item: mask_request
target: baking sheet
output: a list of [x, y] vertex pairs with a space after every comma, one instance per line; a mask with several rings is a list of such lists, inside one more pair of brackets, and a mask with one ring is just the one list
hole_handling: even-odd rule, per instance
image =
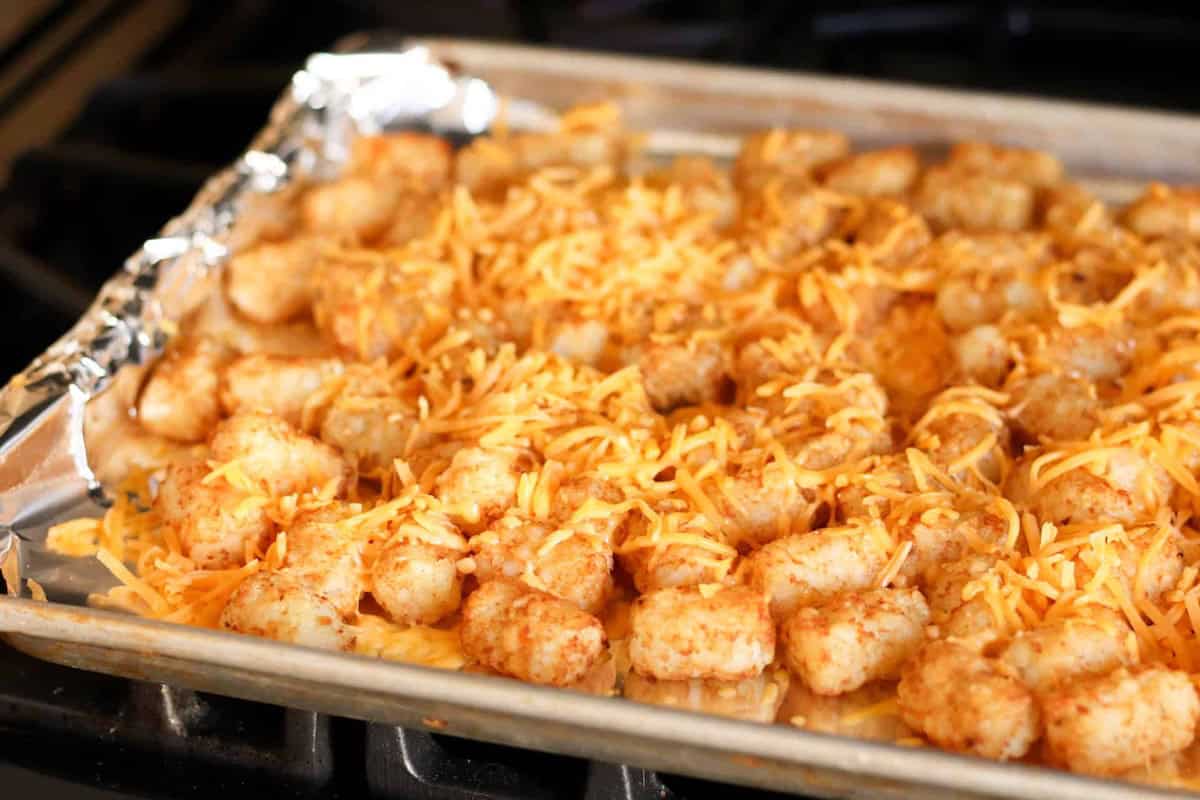
[[[86, 594], [111, 587], [112, 579], [96, 561], [55, 556], [43, 547], [48, 525], [76, 516], [101, 514], [105, 503], [101, 457], [121, 431], [144, 369], [161, 350], [179, 318], [214, 289], [226, 256], [254, 235], [255, 212], [298, 183], [336, 175], [354, 136], [390, 128], [423, 127], [460, 138], [487, 130], [505, 97], [506, 122], [514, 129], [541, 129], [552, 123], [554, 109], [605, 98], [620, 103], [632, 128], [648, 131], [647, 150], [654, 156], [698, 151], [718, 158], [732, 156], [741, 132], [776, 125], [831, 127], [846, 131], [860, 147], [912, 142], [933, 153], [957, 138], [979, 138], [1053, 150], [1087, 183], [1114, 202], [1129, 198], [1148, 176], [1200, 181], [1200, 123], [1189, 117], [714, 67], [433, 39], [407, 43], [367, 38], [348, 42], [347, 52], [314, 55], [273, 110], [268, 125], [236, 165], [209, 181], [192, 205], [128, 261], [76, 327], [0, 393], [0, 564], [12, 597], [0, 599], [0, 631], [26, 652], [62, 663], [287, 705], [406, 725], [425, 725], [444, 732], [811, 794], [871, 797], [904, 796], [919, 788], [926, 795], [1091, 798], [1145, 798], [1151, 790], [1035, 768], [995, 764], [934, 751], [875, 744], [556, 691], [500, 679], [448, 673], [143, 620], [84, 607]], [[54, 601], [46, 605], [18, 598], [32, 577]]]

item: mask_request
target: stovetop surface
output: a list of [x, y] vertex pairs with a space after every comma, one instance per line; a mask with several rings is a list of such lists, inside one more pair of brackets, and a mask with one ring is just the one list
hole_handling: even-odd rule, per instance
[[[351, 32], [378, 28], [668, 56], [1200, 111], [1193, 75], [1183, 68], [1200, 42], [1200, 22], [1154, 2], [1106, 4], [1103, 10], [1056, 3], [979, 4], [882, 2], [796, 4], [785, 0], [442, 0], [435, 4], [345, 0], [303, 5], [283, 0], [21, 0], [0, 13], [0, 317], [8, 325], [0, 372], [10, 374], [23, 367], [68, 327], [125, 257], [189, 201], [203, 180], [242, 151], [304, 56]], [[0, 797], [108, 800], [242, 796], [456, 800], [467, 798], [678, 800], [729, 796], [760, 800], [771, 795], [635, 769], [521, 751], [94, 675], [34, 661], [0, 644]]]
[[782, 800], [779, 795], [634, 768], [523, 750], [290, 709], [80, 671], [38, 661], [0, 643], [0, 796], [19, 798], [49, 797], [88, 800], [139, 798], [185, 800], [269, 794], [275, 800], [365, 798], [376, 800], [705, 800], [736, 794], [745, 800]]

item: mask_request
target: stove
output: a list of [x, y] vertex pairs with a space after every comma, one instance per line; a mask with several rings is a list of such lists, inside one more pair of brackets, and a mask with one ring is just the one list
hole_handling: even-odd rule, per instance
[[[333, 0], [303, 8], [286, 0], [23, 0], [0, 16], [0, 314], [12, 332], [0, 352], [0, 373], [14, 374], [70, 326], [123, 259], [187, 203], [205, 178], [233, 160], [263, 123], [268, 109], [306, 55], [349, 33], [372, 28], [688, 58], [1008, 92], [1023, 92], [1200, 112], [1190, 73], [1176, 68], [1200, 41], [1200, 23], [1149, 2], [1106, 4], [1103, 12], [1054, 3], [976, 4], [883, 2], [793, 4], [787, 0], [443, 0], [435, 4]], [[458, 800], [468, 798], [688, 799], [736, 796], [757, 800], [778, 796], [617, 765], [535, 753], [82, 672], [34, 661], [0, 643], [0, 795], [108, 800], [242, 796]]]

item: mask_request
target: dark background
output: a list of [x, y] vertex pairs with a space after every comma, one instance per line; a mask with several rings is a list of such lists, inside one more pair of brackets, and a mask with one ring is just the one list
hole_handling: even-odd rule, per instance
[[[1200, 22], [1160, 3], [1123, 3], [1088, 9], [1060, 3], [798, 3], [787, 0], [596, 0], [566, 1], [440, 0], [429, 2], [250, 0], [0, 0], [0, 322], [8, 333], [0, 350], [0, 374], [17, 372], [69, 326], [126, 256], [188, 202], [204, 178], [228, 163], [244, 148], [305, 56], [352, 32], [376, 28], [715, 61], [1200, 112], [1196, 83]], [[227, 700], [167, 693], [160, 687], [54, 668], [19, 656], [0, 643], [0, 798], [242, 797], [511, 798], [593, 796], [651, 797], [677, 799], [761, 795], [653, 773], [620, 773], [609, 767]], [[178, 731], [166, 709], [198, 702], [196, 718]]]

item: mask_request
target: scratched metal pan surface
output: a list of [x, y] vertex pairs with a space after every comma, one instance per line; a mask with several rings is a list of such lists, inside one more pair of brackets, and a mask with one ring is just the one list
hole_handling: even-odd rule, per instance
[[[1114, 202], [1126, 199], [1150, 178], [1200, 183], [1200, 120], [1184, 116], [720, 67], [448, 40], [359, 37], [309, 60], [271, 114], [268, 124], [234, 166], [211, 179], [190, 207], [130, 258], [75, 327], [0, 393], [0, 569], [11, 596], [0, 598], [0, 635], [26, 653], [62, 664], [206, 691], [457, 735], [804, 794], [834, 797], [991, 797], [1125, 800], [1173, 793], [1021, 765], [1005, 765], [936, 751], [873, 743], [542, 688], [499, 678], [442, 671], [152, 621], [86, 606], [87, 593], [108, 589], [112, 579], [94, 560], [59, 557], [44, 548], [47, 526], [76, 516], [101, 514], [105, 500], [103, 454], [119, 444], [141, 373], [157, 357], [179, 319], [219, 283], [221, 265], [253, 232], [255, 214], [298, 184], [336, 174], [354, 135], [418, 126], [462, 139], [486, 130], [503, 104], [510, 128], [537, 129], [551, 124], [554, 109], [605, 98], [621, 104], [632, 127], [648, 132], [646, 148], [661, 157], [689, 151], [726, 159], [735, 152], [739, 134], [777, 124], [843, 129], [861, 146], [913, 142], [932, 154], [956, 139], [979, 138], [1052, 150], [1086, 183]], [[29, 578], [46, 588], [48, 604], [27, 599]]]

